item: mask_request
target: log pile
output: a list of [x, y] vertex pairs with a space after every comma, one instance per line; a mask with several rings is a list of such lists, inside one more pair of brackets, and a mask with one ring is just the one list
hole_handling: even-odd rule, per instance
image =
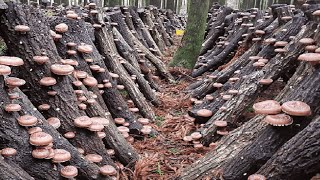
[[[319, 147], [318, 135], [320, 130], [315, 130], [319, 123], [320, 87], [318, 83], [320, 76], [319, 23], [320, 7], [317, 1], [309, 1], [297, 10], [293, 5], [279, 4], [274, 4], [267, 10], [250, 9], [245, 11], [233, 10], [227, 7], [215, 5], [209, 17], [206, 36], [201, 53], [191, 75], [198, 79], [186, 89], [192, 96], [191, 100], [194, 104], [193, 108], [189, 111], [189, 115], [195, 119], [195, 123], [200, 124], [200, 128], [186, 136], [185, 140], [200, 141], [203, 145], [213, 147], [212, 151], [199, 160], [184, 169], [178, 179], [212, 178], [233, 180], [262, 178], [271, 179], [309, 179], [319, 173]], [[280, 94], [273, 99], [256, 103], [260, 95], [273, 85], [275, 81], [286, 83]], [[253, 118], [244, 123], [243, 115], [251, 106], [257, 115]], [[288, 105], [292, 108], [305, 113], [298, 113], [287, 109]], [[274, 112], [269, 111], [272, 105]], [[200, 147], [196, 141], [194, 146]]]
[[138, 9], [132, 7], [98, 8], [95, 3], [88, 4], [85, 8], [79, 7], [72, 7], [68, 9], [39, 9], [35, 7], [0, 1], [0, 33], [8, 48], [7, 56], [0, 56], [0, 114], [2, 122], [0, 126], [1, 172], [1, 179], [59, 179], [64, 178], [89, 179], [116, 179], [121, 172], [128, 168], [132, 168], [138, 159], [138, 155], [130, 144], [137, 138], [158, 133], [147, 123], [154, 120], [155, 116], [152, 107], [160, 104], [155, 92], [160, 90], [157, 84], [157, 79], [162, 78], [170, 82], [174, 80], [161, 60], [162, 53], [173, 44], [173, 30], [183, 27], [184, 19], [179, 18], [171, 12], [160, 10], [152, 6]]

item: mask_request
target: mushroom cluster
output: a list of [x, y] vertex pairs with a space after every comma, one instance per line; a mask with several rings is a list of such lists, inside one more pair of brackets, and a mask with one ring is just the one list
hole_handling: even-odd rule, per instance
[[307, 116], [311, 115], [311, 109], [309, 105], [301, 101], [288, 101], [280, 105], [280, 103], [276, 101], [272, 100], [268, 100], [253, 104], [253, 108], [256, 114], [261, 114], [266, 115], [263, 121], [273, 126], [288, 126], [292, 124], [294, 119], [290, 116]]

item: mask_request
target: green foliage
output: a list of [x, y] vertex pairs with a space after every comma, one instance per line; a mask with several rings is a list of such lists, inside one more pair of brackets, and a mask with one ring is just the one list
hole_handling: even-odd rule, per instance
[[155, 124], [159, 127], [163, 124], [164, 118], [165, 117], [157, 116], [155, 118]]
[[178, 66], [190, 69], [192, 69], [194, 66], [201, 49], [201, 46], [204, 40], [204, 36], [205, 32], [207, 15], [207, 10], [209, 7], [209, 0], [190, 0], [188, 10], [188, 17], [186, 30], [184, 36], [182, 40], [182, 45], [175, 54], [173, 60], [169, 65], [172, 66]]
[[160, 162], [158, 162], [157, 165], [157, 169], [154, 171], [161, 176], [165, 174], [162, 172]]
[[175, 148], [170, 148], [169, 151], [170, 152], [173, 154], [175, 154], [175, 155], [180, 153], [179, 149]]
[[5, 51], [6, 51], [7, 47], [3, 40], [1, 38], [0, 40], [0, 55], [4, 55]]

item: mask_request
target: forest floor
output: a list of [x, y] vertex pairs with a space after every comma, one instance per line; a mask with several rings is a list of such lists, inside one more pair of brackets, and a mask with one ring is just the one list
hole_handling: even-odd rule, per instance
[[[188, 94], [185, 89], [188, 85], [197, 80], [190, 77], [188, 74], [191, 74], [190, 70], [179, 68], [170, 68], [170, 73], [177, 79], [176, 83], [172, 84], [161, 80], [159, 83], [161, 91], [157, 94], [161, 101], [161, 105], [153, 108], [156, 114], [156, 120], [150, 125], [160, 133], [156, 136], [150, 136], [140, 140], [136, 140], [133, 145], [140, 155], [140, 160], [136, 163], [134, 171], [126, 171], [122, 173], [122, 177], [139, 180], [143, 179], [173, 179], [179, 175], [184, 167], [191, 164], [206, 154], [211, 149], [208, 147], [198, 148], [194, 148], [193, 144], [188, 142], [183, 141], [183, 137], [189, 134], [198, 128], [199, 128], [199, 125], [195, 125], [192, 118], [187, 115], [188, 110], [192, 108], [192, 103]], [[277, 81], [271, 86], [258, 98], [256, 102], [274, 98], [280, 91], [285, 84], [281, 81]], [[167, 63], [171, 60], [178, 46], [177, 45], [170, 48], [165, 54], [163, 61]], [[252, 108], [249, 108], [243, 115], [241, 122], [245, 122], [254, 116]], [[179, 43], [179, 38], [175, 40]]]

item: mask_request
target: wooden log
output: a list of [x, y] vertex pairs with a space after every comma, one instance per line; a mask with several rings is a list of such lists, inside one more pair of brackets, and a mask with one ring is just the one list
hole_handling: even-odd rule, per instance
[[152, 37], [150, 33], [148, 28], [146, 28], [146, 27], [141, 18], [140, 18], [138, 13], [132, 8], [130, 8], [130, 13], [135, 26], [137, 32], [140, 32], [143, 38], [147, 44], [149, 46], [145, 46], [149, 48], [149, 49], [152, 48], [156, 51], [154, 53], [158, 56], [162, 56], [162, 54], [158, 46], [155, 41]]
[[[240, 151], [248, 145], [252, 143], [258, 136], [260, 132], [264, 130], [267, 126], [267, 124], [262, 122], [264, 116], [258, 115], [253, 118], [236, 129], [230, 132], [229, 135], [223, 137], [220, 141], [216, 142], [217, 146], [205, 156], [196, 162], [184, 169], [179, 179], [194, 179], [194, 177], [200, 178], [205, 176], [214, 177], [221, 177], [223, 173], [223, 167], [227, 162], [232, 161], [232, 158], [236, 156]], [[278, 95], [274, 100], [279, 101], [287, 95], [295, 93], [300, 94], [295, 91], [296, 87], [305, 79], [300, 77], [307, 77], [312, 74], [312, 70], [307, 63], [301, 63], [297, 69], [295, 73], [290, 79], [285, 87]]]
[[309, 179], [317, 173], [319, 172], [319, 163], [318, 163], [320, 159], [319, 155], [320, 149], [319, 141], [320, 133], [319, 129], [320, 127], [320, 117], [314, 119], [312, 123], [310, 124], [303, 130], [283, 145], [272, 157], [265, 165], [261, 167], [257, 173], [262, 174], [269, 179], [281, 180], [280, 179], [288, 178], [293, 180], [304, 179]]
[[25, 171], [20, 167], [18, 165], [14, 165], [6, 163], [2, 156], [0, 159], [0, 179], [3, 180], [13, 179], [18, 180], [30, 180], [35, 179], [32, 177]]
[[[150, 52], [150, 50], [145, 47], [128, 29], [126, 25], [124, 23], [120, 15], [121, 15], [121, 12], [119, 11], [114, 11], [116, 12], [108, 13], [107, 12], [107, 16], [111, 16], [115, 19], [113, 20], [116, 21], [120, 24], [117, 27], [119, 31], [122, 35], [127, 41], [130, 46], [133, 47], [133, 45], [131, 45], [130, 41], [135, 42], [135, 46], [142, 50], [146, 55], [147, 59], [156, 67], [157, 71], [161, 76], [170, 81], [174, 80], [173, 79], [173, 78], [167, 70], [165, 64], [158, 58]], [[120, 29], [121, 26], [121, 31]]]
[[200, 55], [202, 55], [212, 48], [214, 44], [218, 37], [224, 33], [224, 28], [223, 30], [224, 24], [223, 24], [225, 17], [233, 11], [232, 8], [231, 8], [223, 6], [220, 9], [218, 14], [217, 17], [212, 17], [216, 19], [216, 20], [209, 24], [207, 25], [211, 27], [209, 32], [208, 33], [208, 34], [200, 52]]
[[[308, 117], [293, 117], [295, 123], [291, 126], [285, 127], [272, 127], [271, 125], [267, 126], [264, 130], [260, 132], [258, 136], [251, 144], [247, 146], [242, 150], [230, 161], [224, 165], [223, 175], [224, 179], [246, 179], [249, 175], [254, 173], [273, 156], [280, 147], [291, 138], [296, 134], [306, 127], [311, 121], [312, 117], [319, 113], [320, 96], [319, 89], [320, 91], [320, 86], [313, 84], [319, 80], [319, 70], [317, 70], [308, 77], [304, 79], [298, 87], [294, 90], [298, 92], [287, 96], [281, 100], [282, 103], [288, 101], [296, 100], [300, 100], [307, 103], [312, 108], [313, 116]], [[299, 92], [304, 91], [305, 87], [311, 88], [307, 91], [309, 96], [301, 96]], [[238, 163], [241, 162], [241, 165]]]
[[140, 14], [140, 17], [148, 30], [149, 30], [151, 35], [153, 39], [156, 43], [160, 51], [163, 52], [165, 50], [166, 46], [163, 40], [160, 36], [160, 34], [157, 29], [152, 19], [153, 14], [150, 11], [150, 10], [142, 8], [139, 8], [137, 12]]
[[[139, 64], [137, 62], [138, 68], [135, 67], [128, 62], [123, 61], [122, 65], [127, 71], [130, 75], [134, 75], [136, 76], [136, 80], [139, 86], [139, 88], [140, 90], [147, 99], [148, 100], [154, 105], [156, 106], [160, 103], [148, 82], [141, 74], [141, 72]], [[116, 34], [115, 38], [119, 39], [120, 41], [114, 43], [118, 44], [117, 48], [118, 47], [122, 45], [125, 45], [125, 42], [121, 35], [116, 28], [115, 29], [114, 27], [112, 31]], [[121, 52], [124, 48], [118, 50], [118, 52]], [[137, 70], [138, 69], [140, 70], [140, 72]]]
[[153, 8], [152, 10], [151, 8], [151, 11], [155, 18], [154, 23], [163, 40], [164, 41], [166, 46], [171, 46], [173, 44], [173, 40], [172, 39], [166, 31], [164, 26], [164, 22], [162, 17], [163, 16], [159, 15], [159, 10], [157, 8]]
[[[46, 19], [37, 9], [23, 5], [17, 5], [12, 3], [8, 3], [9, 7], [5, 15], [2, 16], [2, 22], [0, 26], [0, 31], [11, 54], [23, 58], [25, 65], [20, 67], [19, 68], [18, 75], [28, 82], [25, 86], [25, 92], [34, 105], [38, 106], [44, 104], [50, 104], [50, 109], [46, 111], [42, 111], [45, 118], [55, 117], [59, 118], [61, 121], [60, 133], [64, 134], [71, 131], [77, 131], [77, 136], [70, 141], [74, 144], [82, 148], [87, 152], [100, 154], [103, 158], [103, 162], [110, 164], [114, 164], [107, 153], [103, 142], [94, 133], [87, 130], [76, 128], [73, 123], [73, 119], [86, 114], [80, 111], [76, 103], [76, 98], [70, 81], [67, 76], [58, 76], [51, 74], [50, 67], [53, 63], [57, 63], [60, 58], [56, 49], [53, 41], [49, 33], [49, 28], [45, 25]], [[39, 84], [39, 80], [45, 76], [55, 77], [58, 83], [50, 88], [58, 93], [54, 96], [49, 96], [46, 89]], [[51, 61], [43, 65], [39, 65], [34, 62], [33, 57], [41, 54], [44, 50]], [[18, 34], [18, 32], [13, 31], [14, 26], [19, 24], [28, 25], [31, 30], [25, 34]]]
[[[281, 73], [285, 73], [287, 69], [293, 67], [291, 63], [296, 63], [296, 59], [304, 50], [304, 45], [297, 43], [303, 37], [309, 37], [314, 34], [308, 31], [316, 29], [316, 25], [310, 22], [306, 29], [300, 27], [305, 23], [306, 19], [302, 17], [297, 17], [297, 19], [293, 18], [294, 26], [291, 26], [288, 30], [295, 34], [300, 30], [301, 30], [299, 34], [296, 38], [289, 43], [285, 48], [289, 53], [285, 54], [279, 54], [273, 58], [269, 60], [267, 64], [262, 69], [255, 72], [251, 74], [246, 74], [253, 71], [242, 69], [247, 76], [242, 83], [240, 80], [235, 86], [242, 93], [233, 97], [229, 100], [224, 103], [224, 105], [227, 109], [227, 111], [217, 111], [215, 115], [211, 117], [207, 124], [209, 126], [205, 126], [203, 131], [204, 140], [205, 144], [209, 144], [210, 139], [214, 136], [210, 129], [214, 126], [212, 122], [217, 119], [221, 120], [225, 120], [231, 123], [231, 124], [237, 121], [238, 118], [247, 106], [251, 104], [256, 99], [258, 94], [262, 92], [267, 86], [263, 85], [259, 85], [258, 81], [261, 79], [271, 78], [271, 79], [275, 80], [279, 78]], [[253, 62], [247, 65], [248, 69], [252, 66]], [[261, 54], [263, 52], [259, 52], [258, 56], [267, 57]], [[285, 39], [290, 38], [285, 36], [284, 40]]]
[[[18, 89], [16, 89], [15, 92], [19, 93], [19, 99], [15, 100], [15, 102], [20, 104], [22, 106], [22, 110], [24, 114], [28, 114], [38, 118], [37, 119], [41, 122], [37, 122], [37, 127], [39, 127], [45, 132], [49, 134], [53, 137], [54, 146], [53, 147], [57, 149], [64, 149], [71, 153], [70, 165], [73, 165], [77, 167], [79, 172], [77, 178], [92, 179], [108, 179], [108, 177], [106, 177], [99, 175], [99, 167], [83, 158], [83, 155], [79, 153], [78, 149], [76, 149], [81, 147], [77, 146], [73, 146], [66, 138], [62, 137], [60, 133], [52, 126], [46, 121], [44, 117], [39, 111], [34, 111], [35, 107], [24, 93]], [[35, 164], [38, 164], [40, 160], [35, 160]], [[26, 166], [27, 169], [33, 166], [34, 165], [29, 165], [31, 166]], [[91, 152], [85, 151], [86, 154], [89, 154]], [[39, 170], [38, 172], [35, 173], [39, 173]]]
[[141, 114], [145, 117], [152, 119], [154, 119], [155, 116], [153, 111], [147, 102], [145, 98], [138, 88], [136, 86], [124, 68], [121, 64], [115, 51], [111, 51], [109, 50], [116, 49], [116, 46], [113, 41], [113, 37], [111, 29], [108, 30], [105, 26], [97, 31], [95, 31], [96, 41], [97, 47], [100, 53], [101, 54], [105, 57], [104, 61], [106, 65], [109, 69], [111, 69], [118, 74], [119, 74], [119, 79], [125, 87], [135, 104], [139, 109]]

